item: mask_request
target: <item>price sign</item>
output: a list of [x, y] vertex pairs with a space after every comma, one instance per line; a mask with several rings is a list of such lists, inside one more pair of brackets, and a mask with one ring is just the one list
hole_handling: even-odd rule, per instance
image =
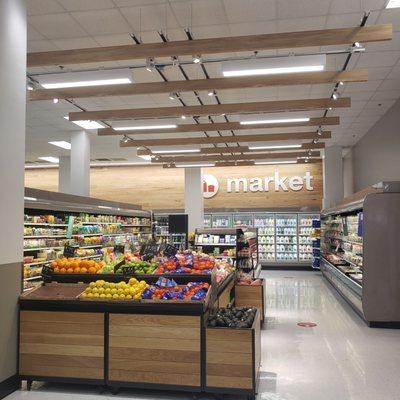
[[69, 246], [71, 245], [65, 245], [64, 247], [64, 251], [63, 253], [64, 257], [68, 258], [72, 258], [75, 257], [76, 250], [80, 247], [76, 245]]
[[143, 260], [148, 261], [155, 257], [155, 256], [159, 254], [159, 246], [155, 241], [151, 241], [144, 245], [141, 250], [142, 258]]
[[171, 257], [175, 255], [178, 251], [178, 249], [172, 245], [168, 244], [166, 244], [165, 249], [163, 251], [164, 255]]

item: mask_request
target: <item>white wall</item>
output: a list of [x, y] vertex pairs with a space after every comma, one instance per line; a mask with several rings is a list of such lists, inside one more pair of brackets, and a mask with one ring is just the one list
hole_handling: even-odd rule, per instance
[[396, 180], [400, 180], [400, 99], [388, 111], [367, 133], [353, 148], [354, 164], [354, 185], [355, 191], [359, 191], [371, 185], [381, 181]]

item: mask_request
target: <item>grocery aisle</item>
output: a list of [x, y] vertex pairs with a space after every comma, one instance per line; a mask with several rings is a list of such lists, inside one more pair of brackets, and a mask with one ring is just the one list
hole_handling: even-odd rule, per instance
[[[322, 278], [319, 272], [291, 271], [266, 271], [262, 273], [267, 280], [267, 324], [262, 333], [263, 359], [258, 400], [273, 400], [400, 400], [398, 369], [400, 362], [400, 330], [381, 330], [368, 328], [359, 318]], [[99, 395], [97, 389], [67, 385], [44, 385], [30, 392], [23, 391], [12, 394], [6, 400], [69, 400], [72, 396], [74, 400], [138, 399], [143, 400], [161, 399], [176, 399], [180, 400], [193, 399], [190, 395], [179, 393], [168, 393], [141, 391], [124, 391], [115, 397], [107, 393]], [[302, 328], [297, 326], [297, 322], [313, 322], [318, 325], [314, 328]], [[202, 396], [203, 399], [212, 399], [212, 396]]]

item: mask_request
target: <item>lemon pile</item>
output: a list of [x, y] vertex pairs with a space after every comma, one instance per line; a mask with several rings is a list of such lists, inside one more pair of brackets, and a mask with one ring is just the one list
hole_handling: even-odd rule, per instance
[[150, 286], [143, 280], [139, 282], [136, 278], [131, 278], [128, 283], [123, 281], [118, 283], [113, 283], [107, 282], [103, 280], [98, 280], [94, 282], [90, 282], [89, 286], [85, 290], [79, 297], [85, 298], [104, 299], [121, 300], [119, 299], [128, 300], [139, 300], [144, 290]]

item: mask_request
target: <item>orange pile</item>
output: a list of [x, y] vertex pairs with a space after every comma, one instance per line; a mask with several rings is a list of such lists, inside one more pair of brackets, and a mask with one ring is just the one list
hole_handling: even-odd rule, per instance
[[83, 273], [93, 274], [98, 273], [101, 268], [103, 268], [104, 264], [103, 262], [97, 262], [93, 260], [82, 260], [78, 258], [62, 258], [53, 261], [51, 265], [53, 269], [54, 273], [69, 274], [79, 274], [77, 273], [85, 274]]

